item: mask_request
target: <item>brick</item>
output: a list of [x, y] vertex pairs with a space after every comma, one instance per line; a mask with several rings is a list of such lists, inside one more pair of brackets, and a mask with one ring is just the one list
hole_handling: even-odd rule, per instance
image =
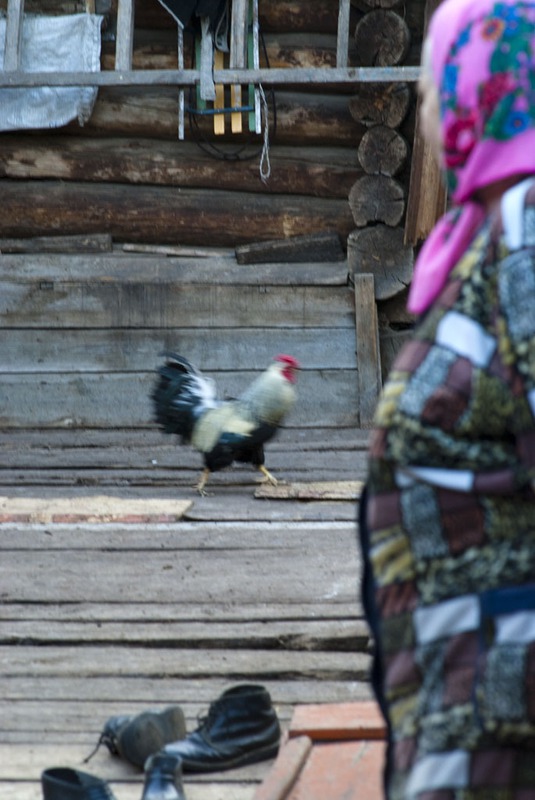
[[379, 740], [384, 738], [386, 734], [385, 722], [377, 705], [374, 701], [328, 704], [315, 704], [296, 706], [289, 729], [289, 734], [291, 738], [304, 735], [309, 736], [313, 741], [328, 740]]

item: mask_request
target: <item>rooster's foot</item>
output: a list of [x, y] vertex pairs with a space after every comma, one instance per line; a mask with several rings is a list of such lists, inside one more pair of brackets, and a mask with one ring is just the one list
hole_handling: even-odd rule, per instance
[[198, 482], [194, 487], [201, 496], [205, 497], [209, 495], [209, 494], [205, 489], [206, 484], [208, 480], [211, 471], [205, 468]]
[[274, 486], [278, 486], [278, 480], [269, 472], [265, 466], [262, 465], [258, 467], [260, 472], [264, 475], [264, 479], [262, 482], [268, 483]]

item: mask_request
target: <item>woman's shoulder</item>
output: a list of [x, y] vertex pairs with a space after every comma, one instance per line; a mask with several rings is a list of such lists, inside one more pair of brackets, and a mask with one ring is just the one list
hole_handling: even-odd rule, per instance
[[498, 248], [502, 256], [518, 251], [535, 247], [535, 176], [531, 176], [514, 185], [503, 194], [490, 220], [491, 239]]

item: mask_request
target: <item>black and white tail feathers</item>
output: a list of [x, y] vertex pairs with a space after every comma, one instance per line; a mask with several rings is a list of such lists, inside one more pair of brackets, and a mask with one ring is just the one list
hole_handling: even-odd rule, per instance
[[195, 423], [204, 412], [219, 405], [212, 380], [206, 377], [184, 357], [172, 352], [165, 352], [160, 354], [166, 359], [164, 365], [158, 368], [159, 377], [152, 393], [155, 420], [165, 433], [178, 434], [185, 443], [190, 441]]

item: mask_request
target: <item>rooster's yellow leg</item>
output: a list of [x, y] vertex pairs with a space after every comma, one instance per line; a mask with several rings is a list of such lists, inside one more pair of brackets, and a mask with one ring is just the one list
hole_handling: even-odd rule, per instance
[[195, 488], [196, 488], [200, 495], [204, 496], [207, 494], [205, 490], [205, 486], [210, 475], [210, 470], [207, 468], [205, 468], [202, 473], [200, 478]]
[[264, 465], [260, 465], [258, 468], [261, 473], [265, 476], [265, 480], [272, 485], [276, 486], [278, 483], [277, 479], [270, 473]]

